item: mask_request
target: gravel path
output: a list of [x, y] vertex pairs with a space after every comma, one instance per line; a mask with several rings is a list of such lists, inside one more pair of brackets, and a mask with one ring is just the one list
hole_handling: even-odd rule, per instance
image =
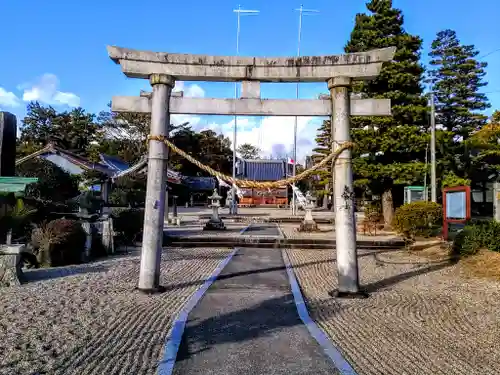
[[233, 238], [240, 235], [241, 230], [248, 226], [248, 224], [237, 224], [225, 223], [227, 229], [223, 231], [207, 231], [203, 230], [204, 224], [184, 225], [180, 227], [169, 227], [164, 231], [169, 235], [174, 236], [198, 238], [221, 237]]
[[197, 306], [191, 311], [179, 350], [173, 374], [178, 375], [202, 374], [207, 375], [306, 375], [335, 375], [339, 372], [310, 334], [300, 319], [294, 302], [281, 252], [273, 249], [241, 248], [228, 264]]
[[165, 294], [149, 296], [135, 291], [139, 268], [139, 257], [135, 255], [111, 259], [86, 265], [27, 272], [31, 279], [44, 277], [46, 280], [34, 281], [18, 287], [0, 289], [0, 375], [52, 374], [105, 375], [122, 374], [155, 374], [158, 360], [162, 358], [164, 341], [173, 319], [183, 305], [230, 251], [229, 249], [167, 249], [163, 255], [161, 283], [168, 288]]
[[294, 266], [295, 272], [308, 303], [311, 315], [350, 361], [360, 375], [390, 375], [394, 374], [445, 375], [488, 375], [500, 374], [500, 284], [480, 279], [465, 279], [460, 276], [460, 266], [438, 263], [429, 265], [376, 263], [374, 256], [360, 256], [359, 261], [362, 284], [371, 292], [371, 298], [364, 300], [333, 300], [327, 293], [336, 287], [336, 266], [333, 251], [321, 250], [286, 250]]

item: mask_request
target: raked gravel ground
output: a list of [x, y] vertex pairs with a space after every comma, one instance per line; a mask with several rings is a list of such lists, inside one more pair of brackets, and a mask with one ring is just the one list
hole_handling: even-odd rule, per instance
[[[335, 239], [335, 226], [327, 224], [318, 224], [319, 232], [303, 232], [297, 231], [300, 224], [296, 223], [291, 224], [289, 223], [280, 223], [279, 226], [285, 238], [290, 239], [322, 239], [331, 240]], [[377, 231], [376, 235], [363, 234], [362, 232], [358, 231], [356, 235], [358, 241], [390, 241], [401, 240], [401, 238], [392, 232], [387, 232]]]
[[[336, 287], [336, 268], [334, 252], [325, 250], [297, 250], [287, 250], [304, 294], [312, 317], [329, 336], [335, 344], [352, 364], [359, 375], [500, 375], [500, 283], [478, 279], [465, 279], [460, 274], [461, 266], [442, 263], [428, 265], [378, 263], [373, 255], [361, 256], [359, 260], [362, 284], [372, 292], [370, 298], [362, 300], [333, 300], [327, 293]], [[391, 259], [391, 263], [399, 263], [395, 257], [384, 257]]]
[[31, 278], [43, 276], [45, 280], [30, 282], [19, 287], [0, 288], [0, 375], [62, 374], [95, 375], [155, 374], [157, 365], [163, 354], [164, 340], [176, 315], [189, 298], [229, 253], [231, 249], [169, 249], [164, 251], [161, 269], [161, 284], [167, 287], [167, 293], [149, 296], [134, 290], [138, 281], [139, 257], [135, 255], [114, 258], [85, 265], [43, 270], [30, 271]]

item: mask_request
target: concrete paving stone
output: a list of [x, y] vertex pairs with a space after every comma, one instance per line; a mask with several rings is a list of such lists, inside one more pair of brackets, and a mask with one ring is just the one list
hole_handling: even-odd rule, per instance
[[311, 336], [299, 318], [280, 251], [276, 250], [244, 248], [239, 250], [200, 302], [190, 314], [174, 369], [174, 375], [193, 374], [235, 375], [244, 374], [281, 374], [285, 375], [306, 374], [323, 374], [336, 375], [338, 371]]

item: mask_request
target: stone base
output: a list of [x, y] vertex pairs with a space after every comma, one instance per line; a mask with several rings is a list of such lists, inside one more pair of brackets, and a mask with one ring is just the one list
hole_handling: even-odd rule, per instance
[[204, 227], [203, 230], [210, 230], [215, 231], [220, 230], [224, 230], [228, 229], [225, 227], [225, 225], [222, 220], [216, 221], [211, 220], [207, 222]]
[[314, 221], [303, 221], [298, 229], [299, 232], [315, 232], [319, 231], [319, 229], [317, 223]]
[[148, 289], [136, 288], [138, 290], [142, 293], [149, 295], [156, 294], [158, 294], [166, 292], [166, 287], [160, 285], [159, 287], [153, 288]]
[[22, 265], [23, 267], [23, 258], [22, 254], [25, 250], [25, 245], [0, 245], [0, 286], [9, 286], [20, 285], [23, 278]]
[[336, 290], [334, 290], [328, 293], [331, 297], [345, 299], [364, 299], [369, 297], [369, 295], [366, 291], [359, 290], [356, 292], [351, 292]]

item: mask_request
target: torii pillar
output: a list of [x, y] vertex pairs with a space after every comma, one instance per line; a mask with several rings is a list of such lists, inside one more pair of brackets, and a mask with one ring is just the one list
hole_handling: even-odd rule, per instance
[[[338, 272], [338, 289], [330, 293], [333, 297], [366, 297], [365, 293], [360, 290], [356, 243], [356, 227], [354, 205], [354, 194], [352, 160], [352, 152], [350, 148], [342, 151], [336, 160], [333, 168], [334, 186], [335, 227], [336, 257]], [[350, 121], [351, 107], [350, 93], [352, 78], [344, 76], [328, 79], [328, 86], [331, 95], [332, 111], [331, 123], [332, 145], [332, 151], [336, 150], [345, 143], [351, 141], [350, 134]]]
[[[144, 219], [144, 225], [138, 289], [144, 292], [153, 293], [162, 291], [160, 284], [160, 275], [161, 255], [163, 240], [163, 234], [167, 177], [168, 147], [161, 141], [149, 140], [147, 184]], [[171, 94], [175, 81], [172, 76], [154, 73], [150, 75], [149, 80], [153, 90], [152, 99], [151, 124], [150, 134], [157, 136], [168, 136], [168, 129], [170, 122], [170, 115], [169, 106]]]

